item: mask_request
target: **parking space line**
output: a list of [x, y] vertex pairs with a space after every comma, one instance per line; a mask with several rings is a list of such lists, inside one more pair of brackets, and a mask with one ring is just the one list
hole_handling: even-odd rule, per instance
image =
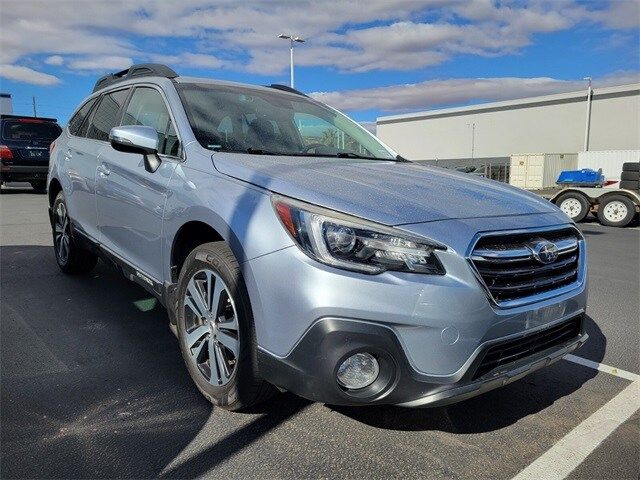
[[640, 381], [634, 381], [602, 407], [576, 427], [546, 452], [514, 477], [514, 480], [564, 479], [577, 467], [610, 435], [622, 424], [630, 418], [640, 407]]
[[640, 381], [640, 375], [596, 362], [577, 356], [570, 354], [564, 357], [565, 360], [590, 368], [622, 378], [632, 381]]

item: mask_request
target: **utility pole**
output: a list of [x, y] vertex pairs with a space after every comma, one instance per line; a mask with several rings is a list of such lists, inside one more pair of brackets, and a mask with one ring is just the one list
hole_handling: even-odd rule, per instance
[[294, 75], [294, 43], [304, 43], [305, 41], [303, 38], [296, 36], [284, 34], [280, 34], [277, 38], [288, 39], [290, 42], [290, 84], [291, 88], [295, 88]]
[[33, 115], [35, 117], [37, 117], [36, 102], [36, 97], [34, 96], [32, 96]]
[[590, 121], [591, 110], [592, 98], [592, 77], [588, 76], [582, 79], [588, 81], [587, 98], [586, 97], [587, 105], [587, 109], [585, 125], [584, 147], [584, 151], [588, 151], [589, 145]]

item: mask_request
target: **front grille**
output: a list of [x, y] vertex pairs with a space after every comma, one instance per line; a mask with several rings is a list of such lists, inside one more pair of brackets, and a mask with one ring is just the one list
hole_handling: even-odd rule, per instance
[[[580, 248], [579, 247], [579, 233], [571, 227], [558, 230], [501, 235], [482, 236], [476, 244], [471, 255], [471, 260], [493, 299], [497, 304], [520, 299], [569, 285], [577, 281], [578, 277]], [[529, 246], [541, 240], [546, 240], [555, 244], [558, 250], [557, 259], [551, 263], [545, 264], [535, 258], [533, 251]]]
[[547, 349], [567, 343], [580, 335], [581, 329], [582, 317], [579, 316], [544, 330], [516, 339], [493, 345], [486, 350], [482, 359], [473, 377], [473, 380], [482, 377], [491, 372], [499, 368]]

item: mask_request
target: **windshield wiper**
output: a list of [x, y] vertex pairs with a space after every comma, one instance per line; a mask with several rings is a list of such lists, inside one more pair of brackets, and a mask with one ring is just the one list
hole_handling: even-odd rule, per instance
[[[377, 157], [361, 155], [353, 152], [339, 152], [334, 155], [335, 156], [341, 158], [356, 158], [367, 159], [384, 160], [388, 160], [386, 159]], [[331, 155], [326, 155], [329, 156]]]
[[275, 152], [262, 149], [249, 147], [245, 151], [246, 153], [260, 155], [283, 155], [283, 153], [279, 152]]

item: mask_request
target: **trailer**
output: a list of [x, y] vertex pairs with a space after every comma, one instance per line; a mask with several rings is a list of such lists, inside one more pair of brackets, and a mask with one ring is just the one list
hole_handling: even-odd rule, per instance
[[619, 188], [573, 187], [568, 187], [561, 190], [549, 200], [555, 204], [576, 223], [580, 222], [590, 213], [594, 214], [602, 225], [617, 227], [626, 227], [640, 210], [640, 194], [636, 191]]

